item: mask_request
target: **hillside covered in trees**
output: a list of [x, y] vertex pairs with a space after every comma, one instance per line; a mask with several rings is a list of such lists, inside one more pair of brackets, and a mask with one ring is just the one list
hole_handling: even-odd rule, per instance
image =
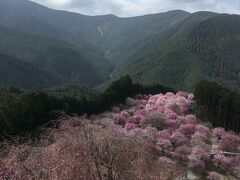
[[86, 114], [88, 115], [100, 113], [110, 109], [115, 104], [123, 103], [127, 97], [130, 97], [140, 93], [143, 94], [152, 94], [161, 92], [163, 93], [175, 91], [173, 89], [159, 85], [144, 86], [139, 84], [134, 84], [129, 76], [125, 76], [114, 82], [103, 92], [96, 92], [91, 89], [73, 86], [66, 86], [48, 89], [40, 91], [24, 91], [14, 88], [1, 89], [0, 94], [0, 137], [4, 138], [10, 136], [20, 135], [25, 136], [29, 133], [35, 133], [36, 129], [48, 123], [62, 115], [68, 115], [70, 116]]
[[240, 16], [236, 15], [224, 15], [207, 12], [199, 12], [191, 15], [187, 18], [166, 30], [148, 38], [145, 41], [146, 44], [131, 57], [127, 62], [122, 64], [122, 67], [117, 68], [116, 74], [122, 74], [126, 73], [131, 75], [135, 81], [148, 83], [157, 82], [161, 82], [168, 86], [178, 89], [184, 89], [189, 91], [193, 91], [194, 87], [200, 79], [204, 79], [213, 80], [230, 88], [239, 90], [239, 51], [240, 43], [239, 39], [240, 35]]
[[[196, 84], [202, 79], [215, 81], [232, 89], [239, 90], [239, 73], [240, 69], [239, 58], [240, 45], [239, 41], [240, 21], [239, 15], [220, 14], [211, 12], [202, 12], [190, 13], [180, 10], [135, 17], [123, 18], [112, 15], [90, 16], [51, 9], [27, 0], [0, 0], [0, 53], [28, 63], [38, 69], [39, 85], [31, 80], [37, 77], [31, 77], [33, 72], [22, 74], [15, 81], [17, 87], [32, 89], [38, 87], [45, 88], [68, 83], [93, 87], [103, 84], [107, 86], [113, 81], [126, 74], [130, 75], [134, 82], [140, 82], [144, 84], [160, 83], [166, 86], [181, 90], [193, 91]], [[7, 66], [7, 71], [17, 77], [19, 72], [15, 71], [17, 67], [21, 72], [21, 65], [16, 63], [14, 67]], [[0, 84], [12, 85], [12, 80], [3, 75]], [[45, 83], [47, 75], [49, 80]], [[21, 79], [30, 79], [25, 81]]]
[[18, 59], [12, 57], [5, 54], [0, 53], [0, 72], [1, 76], [0, 81], [0, 87], [9, 86], [21, 87], [26, 89], [33, 88], [38, 89], [36, 88], [46, 87], [50, 87], [53, 85], [57, 85], [63, 83], [61, 79], [54, 76], [50, 73], [46, 71], [40, 69], [27, 62], [22, 61]]

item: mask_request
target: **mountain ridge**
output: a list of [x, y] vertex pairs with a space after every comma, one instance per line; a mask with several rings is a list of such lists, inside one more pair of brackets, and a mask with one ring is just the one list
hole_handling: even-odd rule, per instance
[[[175, 10], [161, 13], [132, 17], [118, 17], [114, 15], [109, 15], [91, 16], [59, 10], [54, 10], [30, 1], [4, 0], [0, 2], [2, 11], [0, 11], [0, 26], [2, 26], [27, 33], [29, 37], [38, 36], [38, 38], [31, 38], [37, 43], [32, 45], [33, 52], [26, 49], [24, 53], [16, 50], [17, 54], [16, 58], [26, 60], [25, 58], [18, 58], [29, 52], [29, 56], [35, 57], [38, 52], [37, 44], [41, 44], [41, 39], [50, 39], [43, 46], [41, 62], [47, 65], [42, 67], [44, 70], [51, 71], [60, 75], [66, 73], [67, 78], [74, 82], [85, 85], [95, 86], [105, 82], [110, 82], [125, 74], [130, 74], [134, 81], [145, 83], [157, 83], [162, 82], [167, 86], [171, 86], [177, 89], [182, 89], [192, 91], [195, 83], [202, 78], [212, 79], [236, 89], [240, 89], [237, 73], [231, 75], [230, 71], [238, 72], [238, 54], [233, 52], [238, 52], [238, 34], [233, 35], [234, 31], [233, 26], [238, 29], [238, 15], [232, 15], [203, 11], [192, 13], [180, 10]], [[209, 45], [208, 41], [217, 42], [221, 44], [218, 40], [228, 35], [234, 43], [226, 40], [227, 44], [231, 45], [232, 50], [222, 44], [220, 48], [211, 44], [211, 51], [195, 51], [203, 46], [203, 40], [205, 35], [198, 36], [198, 32], [197, 28], [204, 28], [210, 32], [212, 27], [218, 36], [207, 36], [204, 41]], [[220, 59], [229, 58], [233, 65], [228, 65], [222, 71], [223, 77], [216, 71], [217, 61], [206, 56], [212, 57], [212, 51], [220, 53], [220, 49], [226, 53], [221, 55]], [[212, 66], [207, 70], [203, 67], [201, 59], [207, 59], [208, 63], [212, 62]], [[50, 41], [56, 42], [55, 51], [49, 48]], [[19, 42], [13, 46], [13, 50], [21, 46]], [[214, 71], [216, 75], [209, 75], [207, 71]], [[27, 44], [25, 39], [22, 39], [23, 47]], [[6, 45], [11, 43], [11, 39], [6, 40]], [[2, 53], [6, 53], [5, 49], [0, 47]], [[17, 38], [12, 33], [9, 37]], [[67, 68], [71, 63], [74, 61], [71, 68]], [[34, 62], [29, 62], [35, 65], [39, 65]], [[205, 21], [209, 26], [204, 26]], [[88, 64], [80, 64], [85, 61]], [[227, 62], [221, 60], [222, 64]], [[200, 38], [199, 42], [195, 37]], [[85, 74], [81, 76], [81, 71]], [[234, 80], [229, 79], [234, 76]], [[218, 23], [214, 23], [215, 19]], [[3, 43], [1, 47], [5, 47]]]

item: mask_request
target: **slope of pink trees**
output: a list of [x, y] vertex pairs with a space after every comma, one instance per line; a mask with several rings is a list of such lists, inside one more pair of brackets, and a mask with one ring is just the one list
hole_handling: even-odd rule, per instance
[[180, 167], [173, 161], [169, 158], [156, 155], [151, 148], [145, 141], [145, 136], [148, 132], [139, 131], [135, 130], [135, 134], [130, 134], [128, 130], [126, 133], [123, 129], [113, 124], [110, 119], [98, 119], [93, 123], [89, 123], [89, 120], [79, 119], [69, 119], [66, 121], [62, 121], [58, 129], [51, 129], [44, 134], [41, 141], [36, 146], [36, 144], [6, 147], [5, 151], [2, 152], [0, 168], [0, 180], [45, 179], [72, 180], [111, 180], [120, 180], [131, 179], [136, 180], [143, 179], [158, 180], [159, 178], [164, 180], [173, 179], [181, 174], [185, 171], [184, 167]]
[[[161, 159], [165, 157], [173, 161], [187, 165], [189, 169], [202, 174], [207, 174], [206, 172], [213, 166], [220, 166], [233, 173], [239, 176], [240, 174], [239, 169], [240, 165], [239, 156], [235, 155], [226, 155], [225, 152], [236, 153], [240, 153], [240, 146], [239, 148], [240, 139], [238, 135], [232, 132], [228, 132], [221, 128], [210, 129], [209, 125], [203, 123], [190, 113], [191, 107], [194, 98], [193, 94], [189, 94], [184, 92], [179, 92], [176, 94], [171, 93], [154, 95], [143, 98], [135, 106], [130, 108], [127, 112], [126, 121], [131, 120], [130, 124], [128, 123], [122, 126], [125, 130], [126, 134], [131, 134], [138, 131], [142, 131], [146, 133], [150, 136], [147, 140], [151, 139], [151, 147], [156, 149], [161, 155]], [[213, 178], [215, 174], [213, 173], [209, 175], [209, 179]], [[143, 106], [145, 104], [146, 109], [138, 108]], [[118, 115], [120, 114], [114, 114], [113, 119]], [[138, 115], [141, 115], [139, 119], [137, 119]], [[120, 124], [116, 120], [115, 124]]]
[[125, 105], [114, 107], [112, 112], [107, 112], [99, 115], [95, 115], [86, 119], [79, 118], [62, 121], [57, 129], [50, 129], [46, 131], [40, 141], [37, 145], [31, 143], [19, 146], [11, 146], [7, 145], [1, 156], [0, 163], [0, 179], [94, 179], [100, 180], [135, 179], [165, 180], [183, 177], [188, 170], [195, 172], [204, 179], [216, 180], [226, 178], [225, 170], [236, 177], [240, 177], [240, 156], [235, 155], [240, 152], [240, 137], [235, 133], [226, 131], [221, 128], [211, 128], [211, 126], [202, 122], [191, 113], [194, 98], [193, 94], [183, 92], [179, 92], [175, 94], [171, 93], [152, 95], [138, 95], [134, 99], [128, 98]]

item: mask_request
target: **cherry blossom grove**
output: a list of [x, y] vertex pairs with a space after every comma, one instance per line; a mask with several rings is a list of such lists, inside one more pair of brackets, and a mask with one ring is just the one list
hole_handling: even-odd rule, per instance
[[209, 171], [209, 178], [210, 179], [214, 179], [211, 177], [218, 177], [217, 172], [213, 173], [210, 172], [212, 168], [218, 169], [219, 166], [224, 169], [233, 173], [236, 177], [240, 175], [239, 169], [240, 165], [240, 156], [236, 153], [240, 153], [240, 137], [233, 132], [226, 131], [222, 128], [212, 128], [208, 123], [204, 123], [197, 119], [192, 112], [192, 107], [194, 104], [194, 95], [183, 92], [179, 92], [175, 94], [171, 93], [138, 97], [138, 103], [135, 99], [135, 106], [126, 111], [126, 110], [113, 114], [113, 119], [115, 123], [121, 125], [125, 131], [126, 135], [130, 135], [141, 132], [151, 137], [151, 147], [162, 153], [159, 161], [168, 159], [169, 163], [180, 163], [185, 164], [188, 168], [197, 173], [203, 174]]
[[128, 98], [125, 105], [120, 105], [112, 108], [112, 112], [107, 112], [97, 115], [93, 115], [87, 118], [70, 118], [66, 120], [61, 120], [58, 128], [54, 129], [47, 129], [40, 139], [39, 144], [26, 143], [22, 145], [5, 145], [4, 151], [0, 154], [1, 158], [0, 163], [0, 179], [32, 179], [36, 178], [51, 179], [144, 179], [166, 179], [185, 178], [189, 171], [204, 179], [215, 180], [220, 180], [226, 178], [235, 178], [240, 177], [240, 136], [232, 132], [227, 131], [222, 128], [212, 128], [209, 123], [204, 123], [195, 116], [193, 111], [194, 107], [194, 95], [189, 93], [181, 92], [175, 94], [170, 92], [165, 94], [149, 95], [138, 95], [134, 98]]

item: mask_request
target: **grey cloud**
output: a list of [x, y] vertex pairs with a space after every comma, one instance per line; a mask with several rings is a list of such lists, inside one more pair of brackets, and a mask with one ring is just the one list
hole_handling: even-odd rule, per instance
[[121, 16], [131, 16], [140, 15], [159, 12], [177, 9], [180, 9], [192, 12], [199, 11], [213, 11], [218, 12], [240, 14], [240, 0], [32, 0], [34, 1], [48, 6], [52, 8], [62, 9], [72, 11], [78, 12], [84, 14], [92, 15], [107, 14], [113, 14]]

